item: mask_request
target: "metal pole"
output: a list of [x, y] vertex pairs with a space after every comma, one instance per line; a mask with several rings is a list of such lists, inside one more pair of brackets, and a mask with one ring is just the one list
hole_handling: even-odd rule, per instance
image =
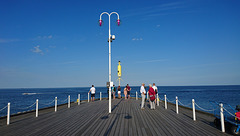
[[136, 100], [138, 100], [138, 94], [136, 90]]
[[111, 32], [110, 21], [110, 17], [112, 14], [116, 14], [118, 17], [119, 20], [119, 16], [117, 12], [111, 12], [110, 14], [106, 12], [104, 12], [100, 15], [100, 19], [101, 21], [101, 17], [103, 14], [107, 14], [109, 17], [109, 40], [108, 38], [109, 44], [109, 81], [110, 85], [109, 90], [109, 113], [111, 113]]
[[164, 95], [165, 101], [165, 109], [167, 109], [167, 99], [166, 95]]
[[176, 113], [178, 114], [179, 113], [178, 108], [178, 97], [176, 95]]
[[100, 102], [102, 99], [102, 92], [100, 92]]
[[7, 125], [11, 124], [10, 123], [10, 103], [8, 103], [7, 118]]
[[55, 97], [55, 113], [57, 110], [57, 97]]
[[108, 38], [109, 44], [109, 80], [110, 84], [109, 91], [109, 113], [111, 113], [111, 36], [110, 21], [110, 16], [112, 16], [108, 14], [109, 18], [109, 40]]
[[193, 120], [196, 121], [195, 106], [195, 102], [193, 98], [192, 100], [192, 104], [193, 112]]
[[159, 106], [159, 96], [157, 92], [157, 106]]
[[88, 94], [88, 103], [89, 101], [89, 92]]
[[36, 117], [38, 117], [38, 98], [36, 101]]
[[220, 110], [221, 120], [221, 124], [222, 132], [225, 132], [225, 128], [224, 119], [223, 108], [223, 104], [221, 102], [220, 106]]
[[70, 108], [70, 94], [68, 97], [68, 108]]
[[78, 94], [78, 105], [80, 105], [80, 94]]

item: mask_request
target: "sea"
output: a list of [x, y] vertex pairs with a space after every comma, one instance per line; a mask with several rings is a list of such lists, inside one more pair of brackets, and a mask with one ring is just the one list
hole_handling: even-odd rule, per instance
[[[160, 100], [164, 100], [164, 95], [166, 95], [168, 102], [176, 103], [176, 95], [179, 101], [179, 105], [181, 105], [192, 108], [192, 99], [194, 99], [196, 104], [197, 104], [196, 109], [212, 113], [214, 109], [219, 107], [218, 104], [223, 103], [226, 108], [231, 112], [234, 113], [234, 109], [236, 105], [240, 105], [240, 85], [228, 85], [226, 86], [221, 85], [217, 86], [158, 86]], [[35, 110], [35, 104], [37, 98], [39, 102], [39, 108], [51, 107], [55, 105], [53, 104], [56, 96], [59, 104], [63, 104], [68, 102], [68, 96], [70, 95], [71, 102], [76, 102], [78, 98], [78, 94], [82, 95], [81, 96], [81, 100], [88, 100], [88, 93], [91, 87], [78, 87], [74, 88], [30, 88], [8, 89], [0, 89], [0, 117], [7, 116], [7, 104], [10, 103], [10, 113], [15, 114], [27, 111]], [[108, 97], [107, 90], [109, 90], [105, 87], [96, 87], [96, 98], [100, 98], [100, 92], [102, 92], [102, 97]], [[139, 92], [140, 90], [140, 86], [132, 86], [131, 93], [131, 97], [136, 97], [136, 92], [138, 92], [138, 97], [141, 97]], [[123, 86], [121, 95], [123, 96]], [[164, 101], [159, 103], [164, 105]], [[145, 89], [148, 90], [148, 88]]]

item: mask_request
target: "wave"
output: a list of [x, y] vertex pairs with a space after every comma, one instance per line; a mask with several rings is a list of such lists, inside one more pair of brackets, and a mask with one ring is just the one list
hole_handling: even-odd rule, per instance
[[22, 95], [34, 95], [39, 93], [22, 93]]

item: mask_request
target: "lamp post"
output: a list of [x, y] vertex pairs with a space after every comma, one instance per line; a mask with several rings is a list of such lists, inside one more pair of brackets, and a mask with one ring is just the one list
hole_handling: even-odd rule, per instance
[[112, 12], [109, 14], [108, 12], [104, 12], [102, 13], [101, 13], [99, 21], [99, 25], [102, 26], [103, 22], [101, 18], [103, 14], [107, 14], [109, 17], [109, 36], [108, 40], [109, 44], [109, 84], [110, 82], [109, 91], [109, 113], [111, 113], [111, 89], [113, 82], [112, 84], [111, 77], [111, 44], [112, 40], [115, 40], [115, 35], [111, 35], [110, 22], [110, 18], [112, 14], [116, 14], [118, 18], [117, 21], [118, 26], [120, 25], [120, 21], [119, 16], [117, 12]]

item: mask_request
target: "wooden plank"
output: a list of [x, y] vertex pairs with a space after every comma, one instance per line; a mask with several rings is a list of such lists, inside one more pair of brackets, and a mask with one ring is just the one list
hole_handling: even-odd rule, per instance
[[[117, 99], [111, 101], [114, 109], [111, 114], [108, 114], [108, 100], [96, 101], [93, 103], [84, 103], [78, 106], [77, 104], [72, 104], [70, 108], [66, 108], [66, 105], [62, 106], [55, 114], [53, 108], [40, 111], [38, 118], [34, 117], [35, 113], [34, 112], [15, 116], [11, 119], [11, 123], [9, 126], [5, 125], [0, 125], [0, 135], [54, 135], [106, 135], [140, 135], [138, 136], [147, 135], [182, 135], [186, 136], [191, 135], [228, 135], [230, 134], [224, 133], [212, 126], [212, 122], [214, 118], [206, 114], [200, 113], [197, 112], [197, 121], [192, 121], [192, 114], [191, 110], [179, 107], [179, 114], [176, 114], [175, 109], [175, 105], [169, 104], [167, 110], [165, 110], [162, 103], [160, 103], [160, 107], [156, 106], [156, 110], [150, 110], [147, 106], [144, 111], [140, 109], [141, 100], [123, 100]], [[0, 119], [1, 123], [6, 123], [6, 119]]]

